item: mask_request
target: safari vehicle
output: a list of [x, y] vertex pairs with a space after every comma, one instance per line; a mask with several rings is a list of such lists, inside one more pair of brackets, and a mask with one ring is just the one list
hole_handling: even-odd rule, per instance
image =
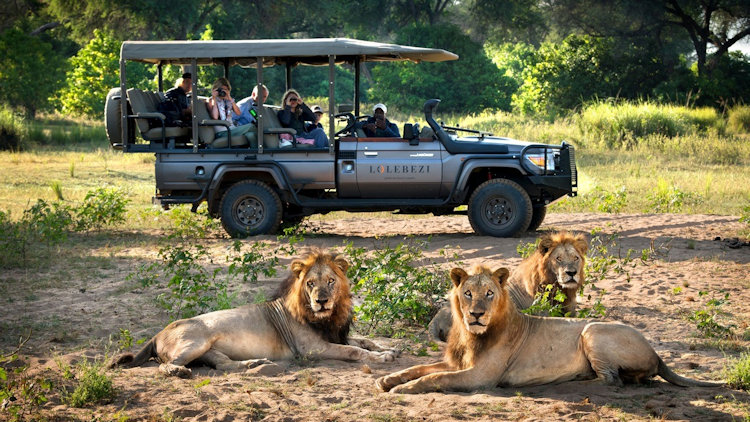
[[[405, 123], [401, 138], [366, 138], [357, 124], [367, 116], [360, 113], [360, 69], [363, 62], [401, 61], [434, 62], [459, 59], [456, 54], [443, 50], [336, 38], [328, 39], [205, 41], [127, 41], [122, 44], [120, 64], [120, 87], [110, 90], [105, 107], [106, 130], [112, 146], [127, 153], [155, 153], [156, 203], [166, 207], [175, 204], [191, 204], [194, 212], [205, 200], [210, 216], [221, 219], [223, 227], [233, 237], [273, 233], [283, 224], [296, 224], [309, 215], [339, 210], [354, 212], [377, 211], [438, 215], [466, 213], [473, 228], [480, 235], [507, 237], [535, 229], [543, 222], [548, 204], [566, 195], [576, 196], [577, 176], [573, 146], [563, 142], [559, 145], [532, 144], [473, 130], [438, 124], [434, 117], [440, 99], [425, 99], [424, 122]], [[254, 142], [230, 137], [214, 139], [213, 126], [225, 123], [209, 118], [205, 97], [192, 96], [192, 120], [187, 127], [167, 127], [156, 107], [162, 97], [162, 69], [163, 65], [179, 65], [194, 75], [192, 93], [197, 91], [198, 66], [223, 66], [226, 76], [231, 65], [255, 69], [258, 84], [263, 84], [263, 67], [286, 66], [286, 87], [293, 87], [291, 68], [298, 65], [329, 66], [329, 96], [328, 135], [331, 146], [322, 148], [295, 142], [279, 144], [279, 134], [295, 132], [281, 127], [276, 116], [277, 107], [260, 104]], [[132, 60], [157, 66], [158, 93], [127, 88], [126, 63]], [[335, 65], [349, 63], [355, 71], [353, 103], [334, 114]]]

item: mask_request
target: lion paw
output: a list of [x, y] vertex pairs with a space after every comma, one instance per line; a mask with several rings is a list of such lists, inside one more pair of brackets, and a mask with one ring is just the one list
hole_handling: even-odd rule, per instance
[[159, 368], [162, 373], [169, 376], [177, 376], [181, 378], [192, 378], [192, 369], [182, 366], [166, 363], [167, 364], [161, 364]]
[[370, 359], [376, 362], [385, 363], [394, 361], [398, 354], [396, 351], [392, 350], [381, 352], [370, 352]]
[[375, 381], [376, 387], [380, 390], [384, 392], [387, 392], [391, 390], [392, 386], [388, 383], [386, 381], [387, 376], [384, 376], [379, 378]]

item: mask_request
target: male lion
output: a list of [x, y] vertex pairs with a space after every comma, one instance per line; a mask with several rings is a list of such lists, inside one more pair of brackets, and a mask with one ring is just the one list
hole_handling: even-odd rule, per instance
[[[588, 243], [582, 234], [575, 235], [566, 231], [543, 235], [534, 253], [522, 261], [512, 273], [508, 281], [508, 290], [515, 305], [520, 309], [530, 308], [538, 294], [542, 294], [551, 286], [549, 297], [553, 298], [560, 289], [566, 297], [562, 304], [564, 313], [574, 316], [576, 309], [576, 296], [584, 281], [585, 256], [588, 249]], [[429, 332], [433, 340], [446, 341], [452, 322], [452, 318], [450, 314], [450, 307], [446, 306], [440, 310], [430, 323]]]
[[511, 301], [505, 283], [509, 275], [508, 269], [501, 268], [493, 272], [485, 267], [478, 267], [471, 276], [458, 267], [450, 271], [454, 287], [450, 299], [454, 319], [443, 361], [435, 364], [419, 365], [377, 379], [376, 384], [379, 389], [398, 393], [418, 393], [443, 390], [470, 391], [476, 389], [498, 386], [525, 386], [595, 378], [607, 384], [621, 385], [625, 382], [639, 382], [658, 374], [666, 380], [680, 386], [719, 386], [723, 384], [689, 379], [678, 375], [670, 370], [638, 331], [627, 325], [611, 322], [594, 322], [576, 319], [532, 316], [521, 313]]
[[291, 262], [291, 274], [281, 286], [276, 299], [265, 303], [246, 305], [238, 308], [213, 312], [173, 322], [151, 339], [137, 355], [125, 354], [117, 358], [110, 366], [138, 367], [154, 356], [161, 364], [159, 368], [164, 374], [190, 377], [192, 372], [186, 365], [194, 361], [200, 361], [221, 370], [249, 368], [274, 360], [290, 359], [296, 355], [333, 359], [384, 362], [393, 361], [396, 355], [395, 351], [382, 349], [369, 340], [348, 338], [352, 315], [351, 295], [346, 274], [348, 263], [341, 255], [336, 257], [318, 250], [313, 250], [304, 257]]

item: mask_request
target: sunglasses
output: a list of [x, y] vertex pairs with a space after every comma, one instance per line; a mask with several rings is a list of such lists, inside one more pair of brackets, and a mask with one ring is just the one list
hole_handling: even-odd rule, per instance
[[298, 98], [289, 98], [288, 101], [293, 102], [297, 102], [298, 100]]

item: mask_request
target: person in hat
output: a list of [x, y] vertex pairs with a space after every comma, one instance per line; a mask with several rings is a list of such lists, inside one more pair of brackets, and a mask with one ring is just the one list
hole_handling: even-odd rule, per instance
[[308, 133], [317, 128], [323, 129], [324, 130], [323, 126], [320, 122], [321, 118], [322, 118], [323, 112], [322, 108], [318, 105], [313, 105], [311, 109], [315, 116], [315, 120], [307, 124], [305, 129]]
[[191, 92], [192, 88], [192, 76], [190, 72], [182, 73], [182, 76], [175, 81], [175, 86], [167, 91], [165, 93], [165, 99], [176, 103], [180, 110], [184, 121], [190, 121], [192, 116], [191, 113], [190, 104], [188, 100], [187, 94]]
[[373, 109], [373, 117], [367, 118], [369, 119], [362, 124], [362, 127], [367, 137], [401, 137], [398, 127], [386, 118], [387, 108], [383, 103], [377, 103]]

